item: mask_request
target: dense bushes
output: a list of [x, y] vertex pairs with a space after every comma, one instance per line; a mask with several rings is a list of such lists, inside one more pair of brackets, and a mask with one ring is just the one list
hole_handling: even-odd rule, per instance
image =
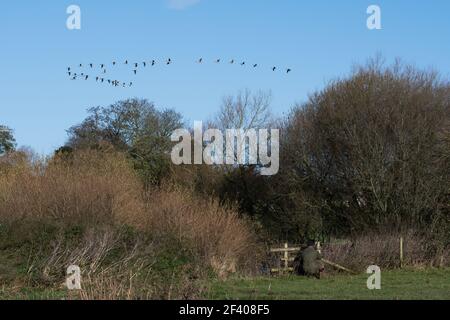
[[[416, 268], [437, 267], [448, 267], [450, 263], [450, 247], [445, 247], [439, 242], [434, 242], [420, 233], [410, 231], [406, 231], [401, 234], [385, 233], [373, 233], [362, 235], [355, 239], [349, 240], [335, 240], [324, 245], [323, 250], [324, 257], [329, 260], [349, 268], [357, 272], [364, 272], [369, 265], [376, 265], [384, 269], [393, 269], [401, 267], [400, 254], [400, 237], [403, 237], [403, 266]], [[328, 272], [333, 271], [333, 268], [327, 268]]]
[[235, 192], [257, 180], [250, 174], [233, 175], [231, 194], [238, 203], [244, 204], [242, 209], [252, 215], [261, 217], [266, 229], [276, 238], [303, 242], [306, 238], [355, 237], [369, 231], [377, 233], [399, 233], [414, 229], [448, 244], [450, 231], [449, 191], [450, 187], [449, 137], [450, 115], [450, 86], [448, 82], [440, 80], [436, 74], [397, 64], [386, 68], [376, 60], [365, 66], [357, 68], [351, 76], [331, 82], [324, 90], [312, 94], [308, 102], [294, 108], [281, 125], [282, 130], [280, 174], [268, 179], [259, 179], [256, 187], [247, 188], [248, 192]]
[[65, 268], [73, 263], [82, 267], [86, 288], [83, 292], [84, 297], [97, 298], [141, 298], [196, 298], [202, 289], [202, 281], [211, 271], [220, 276], [246, 268], [246, 257], [255, 256], [255, 239], [248, 225], [231, 210], [222, 209], [215, 201], [202, 200], [184, 191], [156, 189], [146, 192], [125, 155], [111, 151], [79, 151], [68, 155], [58, 156], [46, 162], [29, 163], [23, 158], [12, 156], [1, 165], [0, 188], [0, 256], [12, 254], [21, 262], [26, 273], [21, 276], [37, 285], [58, 285], [64, 281]]

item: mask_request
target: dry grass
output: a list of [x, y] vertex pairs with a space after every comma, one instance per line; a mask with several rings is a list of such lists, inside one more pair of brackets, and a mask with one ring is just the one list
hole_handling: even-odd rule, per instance
[[[363, 271], [370, 265], [377, 265], [383, 268], [387, 268], [392, 269], [400, 267], [400, 235], [396, 234], [374, 234], [361, 237], [351, 242], [333, 242], [324, 246], [323, 251], [325, 258], [354, 270]], [[404, 258], [403, 265], [416, 268], [433, 267], [444, 267], [450, 265], [450, 248], [440, 248], [434, 243], [414, 232], [410, 231], [402, 235], [404, 239]]]
[[212, 267], [220, 277], [224, 277], [239, 270], [249, 270], [256, 265], [259, 255], [259, 250], [256, 244], [256, 237], [250, 230], [250, 225], [241, 219], [235, 211], [223, 208], [214, 200], [201, 200], [189, 193], [181, 190], [162, 191], [158, 190], [148, 194], [147, 221], [146, 227], [159, 234], [169, 234], [175, 236], [180, 243], [186, 243], [191, 249], [192, 254], [201, 259]]
[[[29, 285], [61, 286], [67, 266], [74, 264], [82, 268], [85, 289], [73, 298], [90, 299], [100, 299], [197, 298], [204, 289], [200, 283], [211, 269], [221, 278], [248, 267], [247, 261], [254, 261], [256, 249], [255, 237], [249, 225], [233, 211], [221, 208], [217, 202], [199, 199], [188, 192], [172, 189], [157, 189], [144, 193], [141, 183], [124, 155], [112, 152], [83, 151], [67, 156], [30, 162], [21, 154], [11, 155], [0, 162], [0, 251], [27, 245], [26, 270]], [[164, 267], [154, 268], [168, 252], [169, 257]]]
[[52, 159], [47, 163], [40, 162], [34, 163], [23, 162], [19, 165], [12, 167], [3, 174], [0, 179], [0, 220], [5, 221], [16, 221], [26, 219], [51, 219], [65, 222], [95, 224], [103, 222], [113, 221], [117, 218], [130, 212], [141, 209], [142, 205], [140, 198], [140, 186], [138, 181], [123, 155], [116, 154], [89, 152], [81, 152], [73, 156], [70, 160], [58, 158]]

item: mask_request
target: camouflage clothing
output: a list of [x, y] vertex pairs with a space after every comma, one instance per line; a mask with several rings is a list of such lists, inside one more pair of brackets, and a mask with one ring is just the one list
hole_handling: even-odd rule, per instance
[[315, 276], [316, 278], [320, 278], [321, 273], [324, 269], [322, 261], [321, 262], [322, 257], [320, 253], [312, 246], [308, 246], [308, 247], [300, 251], [295, 260], [294, 264], [295, 272], [299, 275], [311, 276]]

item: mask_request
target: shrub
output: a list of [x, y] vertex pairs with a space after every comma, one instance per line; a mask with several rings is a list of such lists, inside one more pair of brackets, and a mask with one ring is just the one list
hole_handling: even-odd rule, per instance
[[44, 161], [27, 161], [23, 154], [11, 155], [0, 164], [0, 260], [4, 257], [8, 264], [14, 265], [16, 259], [22, 267], [17, 272], [17, 278], [31, 285], [61, 288], [67, 266], [74, 264], [82, 267], [85, 290], [70, 298], [123, 299], [152, 298], [158, 299], [199, 298], [204, 289], [204, 280], [211, 270], [220, 276], [248, 267], [248, 261], [254, 262], [255, 250], [255, 239], [249, 225], [232, 210], [223, 209], [213, 200], [201, 200], [186, 191], [171, 189], [156, 189], [146, 192], [125, 155], [111, 151], [94, 151], [90, 150], [61, 155]]
[[[333, 241], [323, 246], [323, 254], [325, 258], [329, 260], [359, 272], [364, 272], [369, 265], [376, 265], [382, 268], [391, 269], [400, 267], [400, 234], [374, 234], [376, 233], [358, 237], [351, 241]], [[423, 268], [424, 267], [444, 267], [450, 265], [450, 249], [434, 242], [422, 234], [412, 231], [403, 233], [404, 245], [404, 256], [403, 265], [407, 267]]]

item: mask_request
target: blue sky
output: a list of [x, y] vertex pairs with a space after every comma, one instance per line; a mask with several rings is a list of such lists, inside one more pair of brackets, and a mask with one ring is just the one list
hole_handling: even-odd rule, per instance
[[[41, 153], [49, 153], [64, 143], [67, 137], [65, 130], [83, 120], [89, 107], [108, 104], [130, 97], [147, 98], [161, 108], [173, 108], [182, 113], [189, 123], [210, 117], [219, 107], [222, 97], [246, 88], [253, 90], [271, 90], [273, 97], [272, 108], [276, 114], [284, 114], [297, 102], [305, 101], [309, 93], [322, 88], [328, 80], [348, 74], [353, 64], [365, 62], [367, 58], [379, 52], [390, 62], [397, 57], [421, 67], [433, 67], [448, 77], [450, 69], [450, 0], [370, 0], [317, 0], [313, 1], [291, 0], [150, 0], [116, 1], [98, 0], [47, 1], [4, 0], [0, 10], [0, 123], [13, 128], [18, 144], [29, 146]], [[121, 65], [115, 72], [116, 78], [134, 82], [134, 87], [125, 89], [99, 85], [92, 81], [69, 81], [65, 69], [80, 63], [111, 64], [112, 60], [136, 62], [165, 59], [169, 56], [175, 63], [169, 67], [161, 65], [134, 76]], [[380, 5], [382, 12], [382, 30], [368, 30], [366, 26], [366, 8], [372, 4]], [[80, 5], [82, 30], [71, 30], [66, 29], [66, 8], [72, 4]], [[259, 69], [212, 63], [218, 58], [259, 64]], [[293, 72], [288, 75], [281, 71], [274, 73], [269, 69], [275, 65], [281, 69], [292, 68]], [[201, 56], [206, 62], [201, 65], [194, 62]]]

